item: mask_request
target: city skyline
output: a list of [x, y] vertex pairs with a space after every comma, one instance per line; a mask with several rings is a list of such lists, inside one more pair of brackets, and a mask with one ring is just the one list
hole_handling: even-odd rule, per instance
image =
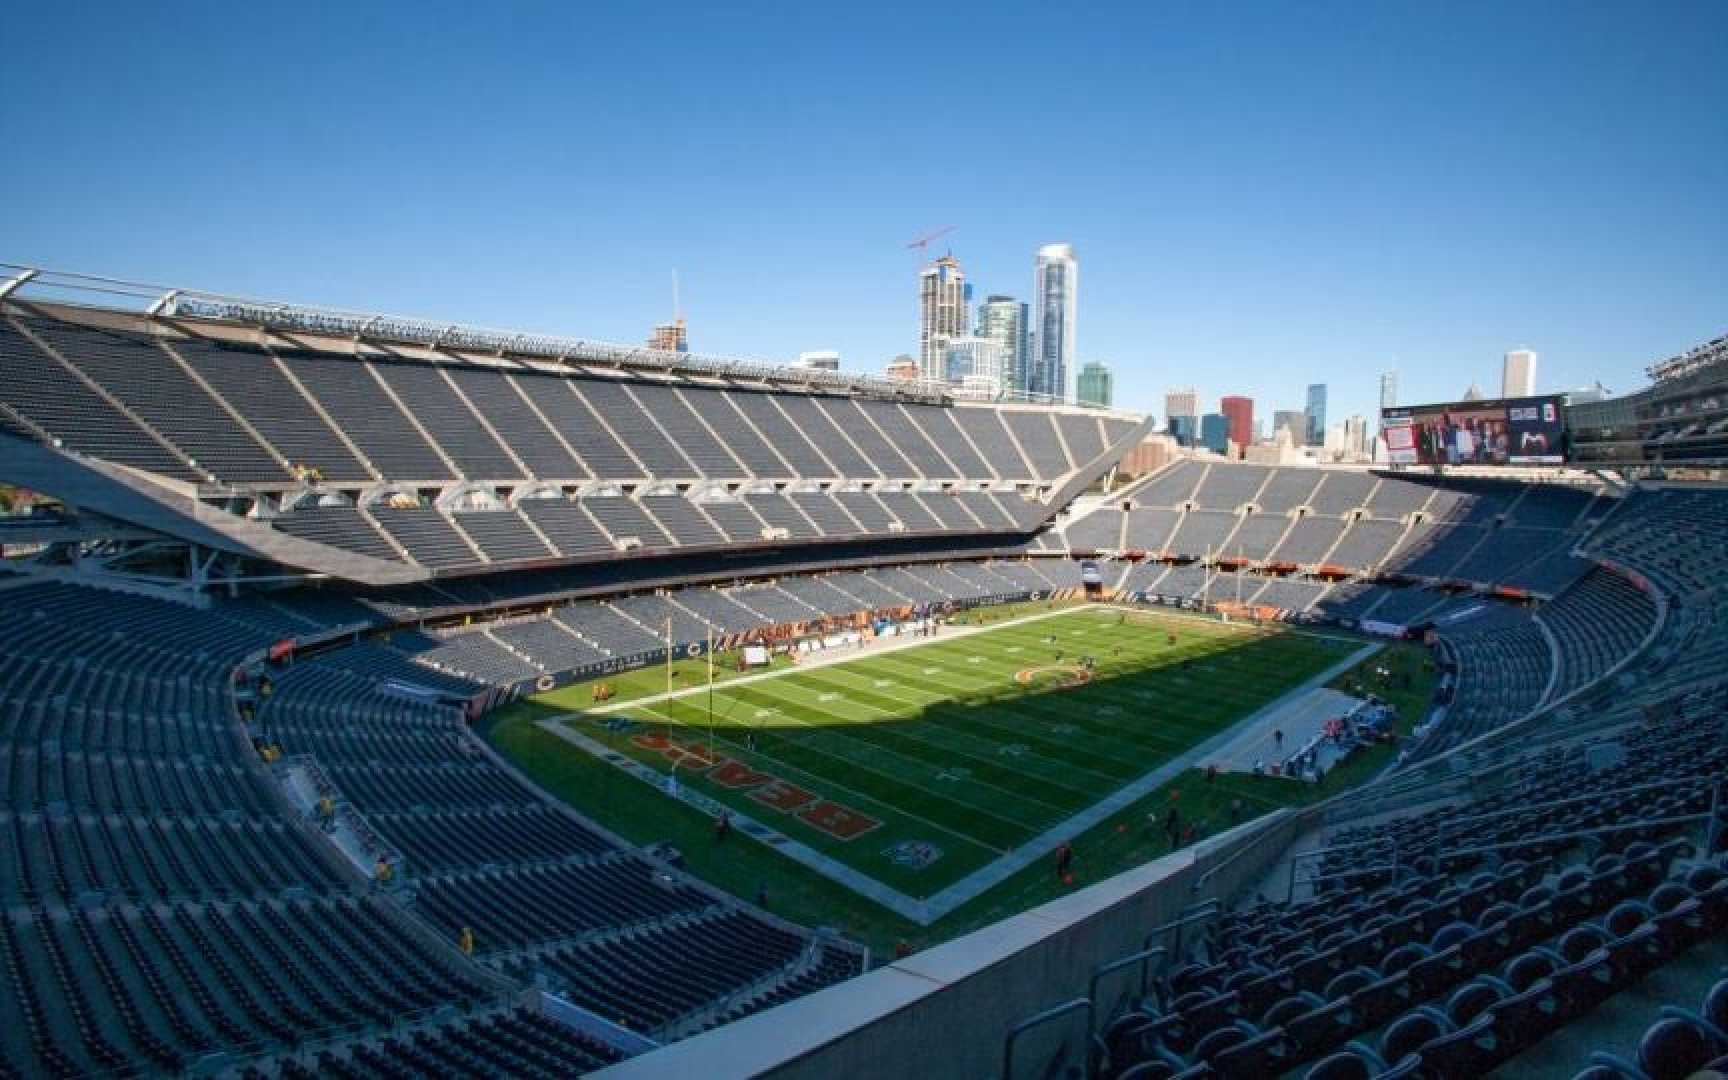
[[[1114, 369], [1100, 362], [1079, 359], [1075, 348], [1078, 268], [1072, 245], [1059, 243], [1042, 245], [1035, 256], [1034, 300], [1030, 305], [1009, 294], [991, 293], [977, 308], [976, 323], [957, 333], [944, 329], [958, 320], [954, 310], [969, 302], [974, 291], [952, 249], [920, 269], [920, 378], [948, 383], [971, 396], [1006, 394], [1051, 394], [1071, 402], [1114, 407]], [[1294, 447], [1324, 448], [1328, 435], [1328, 383], [1308, 383], [1300, 409], [1279, 408], [1271, 402], [1271, 426], [1251, 415], [1256, 392], [1237, 389], [1223, 400], [1248, 401], [1248, 431], [1238, 447], [1276, 440], [1279, 431], [1289, 431]], [[1163, 413], [1152, 407], [1120, 406], [1158, 418], [1161, 430], [1185, 444], [1200, 444], [1200, 427], [1193, 403], [1194, 387], [1165, 391]], [[1525, 347], [1502, 353], [1502, 398], [1537, 394], [1538, 353]], [[1397, 374], [1395, 369], [1377, 376], [1379, 409], [1396, 402]], [[1098, 368], [1104, 391], [1089, 396], [1079, 381], [1083, 371]], [[1469, 387], [1456, 400], [1481, 399], [1480, 382], [1473, 379]], [[1048, 326], [1053, 348], [1040, 342], [1039, 326]], [[884, 370], [892, 370], [900, 357], [894, 357]], [[1566, 393], [1569, 388], [1553, 388], [1543, 392]], [[1232, 422], [1232, 443], [1238, 424]]]
[[[814, 346], [838, 348], [850, 370], [877, 372], [888, 358], [909, 350], [908, 278], [928, 255], [905, 244], [941, 224], [978, 288], [1031, 301], [1030, 256], [1052, 238], [1071, 242], [1087, 264], [1077, 359], [1111, 361], [1117, 406], [1154, 413], [1165, 387], [1204, 379], [1209, 397], [1232, 391], [1294, 408], [1308, 383], [1328, 383], [1330, 414], [1376, 416], [1376, 373], [1398, 368], [1405, 402], [1448, 401], [1471, 381], [1498, 387], [1503, 352], [1524, 343], [1542, 352], [1539, 391], [1603, 384], [1622, 394], [1642, 384], [1645, 365], [1728, 330], [1728, 218], [1720, 212], [1728, 165], [1718, 115], [1728, 16], [1721, 4], [1679, 2], [1656, 9], [1585, 7], [1558, 21], [1537, 8], [1354, 9], [1348, 34], [1323, 30], [1296, 10], [1119, 11], [1050, 23], [1024, 10], [986, 21], [920, 11], [920, 33], [963, 35], [971, 44], [938, 68], [907, 54], [894, 12], [841, 27], [748, 13], [680, 12], [685, 33], [668, 43], [651, 13], [526, 7], [503, 23], [478, 10], [445, 12], [448, 35], [410, 42], [384, 13], [332, 36], [316, 21], [239, 8], [214, 19], [114, 20], [99, 7], [30, 8], [8, 23], [14, 91], [0, 129], [13, 146], [31, 146], [0, 178], [9, 215], [1, 260], [191, 288], [634, 344], [666, 319], [666, 274], [675, 266], [696, 351], [788, 362]], [[970, 121], [987, 109], [1042, 132], [1041, 169], [1004, 170], [1001, 126]], [[470, 70], [479, 88], [416, 80], [359, 98], [353, 70]], [[1021, 79], [1002, 54], [1087, 56], [1057, 88]], [[267, 38], [296, 58], [294, 80], [258, 80], [246, 45]], [[784, 57], [828, 74], [820, 98], [788, 96]], [[83, 161], [92, 145], [127, 163], [123, 188], [99, 182]], [[221, 151], [212, 130], [268, 129], [244, 155]], [[104, 72], [103, 106], [79, 107], [84, 67]], [[906, 123], [936, 99], [955, 103], [954, 123]], [[411, 164], [454, 138], [464, 151], [438, 170]], [[679, 144], [685, 168], [647, 167], [652, 150]], [[62, 64], [54, 41], [78, 40], [82, 64]], [[689, 85], [726, 85], [726, 94], [691, 96]], [[1682, 146], [1682, 167], [1651, 169]], [[161, 57], [195, 55], [198, 65], [163, 65]]]

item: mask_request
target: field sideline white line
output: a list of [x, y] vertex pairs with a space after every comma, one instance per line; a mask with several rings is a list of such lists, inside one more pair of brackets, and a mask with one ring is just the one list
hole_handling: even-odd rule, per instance
[[[907, 919], [925, 925], [925, 903], [905, 894], [794, 838], [742, 811], [729, 809], [729, 814], [737, 824], [740, 835], [755, 839], [809, 870], [828, 878]], [[645, 766], [636, 771], [614, 759], [630, 760], [627, 755], [611, 750], [587, 735], [565, 726], [560, 716], [539, 721], [538, 726], [609, 766], [620, 769], [666, 794], [665, 788], [658, 782], [658, 773]], [[680, 788], [678, 799], [704, 813], [713, 814], [707, 806], [694, 800], [686, 788]], [[930, 823], [945, 833], [958, 834]]]
[[1386, 643], [1369, 642], [1332, 666], [1291, 689], [1255, 711], [1219, 731], [1037, 837], [937, 892], [925, 904], [939, 917], [965, 903], [1054, 850], [1062, 842], [1070, 840], [1194, 766], [1294, 698], [1316, 689], [1381, 651]]
[[[834, 858], [788, 837], [749, 815], [731, 809], [732, 818], [776, 839], [768, 845], [784, 856], [925, 927], [1053, 851], [1057, 845], [1080, 834], [1180, 774], [1290, 700], [1319, 687], [1384, 649], [1386, 643], [1368, 642], [1343, 659], [1232, 724], [1034, 838], [1002, 855], [922, 901]], [[609, 755], [616, 754], [586, 735], [565, 726], [563, 716], [539, 721], [539, 725], [558, 737], [610, 763]], [[955, 830], [893, 807], [904, 816], [989, 850], [999, 850]], [[689, 805], [698, 805], [681, 792], [679, 797]], [[866, 796], [865, 801], [873, 803], [880, 801]]]
[[[713, 684], [716, 690], [757, 681], [788, 676], [817, 667], [869, 658], [904, 649], [944, 643], [961, 637], [1085, 611], [1101, 610], [1111, 605], [1083, 604], [1051, 611], [1040, 612], [992, 624], [979, 626], [947, 626], [935, 638], [903, 636], [886, 642], [877, 641], [865, 649], [842, 648], [807, 654], [808, 658], [782, 669], [738, 677]], [[708, 688], [705, 683], [699, 686], [582, 709], [585, 714], [604, 715], [633, 707], [706, 692]]]

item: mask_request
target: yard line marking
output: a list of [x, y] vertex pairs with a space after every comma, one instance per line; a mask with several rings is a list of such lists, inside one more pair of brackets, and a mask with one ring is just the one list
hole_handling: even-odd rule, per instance
[[[1005, 854], [1007, 850], [986, 842], [951, 826], [944, 825], [898, 806], [892, 805], [842, 784], [819, 776], [771, 754], [757, 751], [751, 756], [758, 762], [786, 774], [794, 774], [807, 783], [840, 791], [863, 805], [916, 821], [973, 845], [1000, 855]], [[649, 710], [665, 718], [670, 723], [679, 723], [651, 706]], [[723, 738], [730, 748], [739, 746], [731, 738]]]
[[[808, 669], [791, 666], [725, 680], [724, 686], [731, 687], [796, 675], [806, 670], [845, 666], [907, 651], [953, 645], [964, 637], [1011, 630], [1033, 623], [1091, 612], [1097, 605], [1081, 605], [1031, 613], [991, 625], [952, 627], [946, 640], [939, 642], [916, 639], [898, 639], [880, 644], [865, 653], [816, 665]], [[604, 715], [666, 700], [673, 700], [706, 692], [704, 685], [606, 704], [580, 710], [587, 715]]]
[[[1095, 650], [1100, 646], [1089, 639], [1105, 634], [1104, 620], [1114, 617], [1117, 607], [1083, 606], [1010, 619], [993, 626], [955, 628], [956, 632], [942, 640], [886, 643], [876, 651], [862, 650], [843, 659], [831, 651], [820, 662], [744, 676], [716, 688], [717, 695], [750, 682], [805, 675], [815, 678], [777, 684], [785, 688], [787, 698], [804, 703], [814, 695], [811, 682], [824, 678], [827, 670], [843, 673], [828, 683], [828, 691], [838, 691], [839, 700], [851, 699], [844, 683], [853, 682], [883, 691], [872, 701], [903, 702], [916, 706], [914, 698], [925, 697], [928, 705], [949, 695], [927, 691], [933, 680], [906, 666], [902, 678], [877, 679], [878, 672], [865, 667], [848, 668], [849, 663], [866, 664], [881, 659], [892, 665], [914, 665], [919, 659], [932, 664], [938, 674], [946, 675], [937, 684], [953, 686], [958, 705], [976, 704], [964, 725], [931, 727], [928, 735], [913, 735], [913, 746], [904, 751], [886, 751], [858, 738], [846, 738], [846, 743], [834, 743], [832, 735], [840, 733], [840, 726], [823, 723], [834, 712], [811, 707], [804, 717], [781, 720], [776, 736], [786, 738], [785, 753], [814, 753], [818, 758], [817, 765], [826, 770], [828, 761], [850, 762], [863, 772], [881, 772], [875, 766], [892, 757], [907, 758], [909, 752], [923, 753], [927, 746], [934, 758], [951, 752], [950, 742], [984, 745], [991, 743], [997, 730], [1009, 739], [1017, 731], [1028, 749], [1048, 745], [1061, 750], [1061, 744], [1050, 742], [1050, 733], [1072, 735], [1078, 732], [1072, 752], [1085, 756], [1080, 747], [1110, 746], [1109, 735], [1086, 730], [1086, 721], [1098, 719], [1098, 714], [1090, 708], [1064, 716], [1059, 695], [1029, 695], [988, 702], [1003, 685], [989, 677], [1000, 671], [1026, 666], [1024, 656], [1018, 664], [1004, 658], [1011, 653], [1038, 654], [1040, 647], [1048, 651], [1048, 629], [1040, 621], [1055, 617], [1086, 623], [1087, 627], [1075, 628], [1072, 622], [1056, 629], [1083, 636], [1081, 641], [1068, 643], [1069, 651]], [[1282, 627], [1266, 631], [1235, 625], [1223, 626], [1189, 615], [1172, 612], [1135, 612], [1130, 616], [1137, 628], [1154, 627], [1160, 632], [1146, 635], [1147, 648], [1126, 647], [1116, 654], [1125, 675], [1129, 666], [1155, 680], [1152, 686], [1124, 685], [1121, 699], [1112, 705], [1125, 719], [1106, 728], [1111, 731], [1132, 731], [1145, 742], [1133, 748], [1150, 761], [1171, 756], [1159, 746], [1165, 742], [1179, 743], [1189, 748], [1177, 754], [1188, 758], [1205, 740], [1195, 742], [1195, 733], [1201, 729], [1218, 734], [1216, 725], [1232, 723], [1226, 714], [1241, 716], [1247, 694], [1232, 689], [1255, 684], [1257, 679], [1274, 677], [1281, 683], [1292, 673], [1279, 671], [1290, 659], [1290, 652], [1279, 652], [1279, 637], [1293, 651], [1298, 638], [1359, 647], [1358, 641]], [[987, 871], [1012, 870], [1003, 864], [1017, 856], [1026, 844], [931, 895], [929, 901], [919, 901], [880, 886], [869, 871], [850, 871], [874, 888], [862, 894], [881, 900], [877, 892], [885, 891], [906, 904], [915, 921], [926, 924], [957, 905], [962, 888], [974, 895], [992, 882], [974, 880]], [[1146, 709], [1144, 718], [1138, 714], [1142, 708], [1128, 705], [1130, 701], [1154, 703], [1169, 696], [1169, 689], [1179, 678], [1192, 682], [1208, 671], [1214, 673], [1212, 682], [1217, 691], [1215, 707], [1195, 708], [1169, 716], [1163, 709]], [[665, 700], [687, 715], [671, 722], [685, 732], [699, 730], [698, 703], [678, 700], [707, 690], [699, 685], [678, 692], [613, 704], [610, 708], [582, 710], [587, 713], [638, 710], [652, 705], [654, 701]], [[999, 850], [952, 826], [937, 824], [884, 802], [880, 797], [866, 795], [822, 778], [817, 785], [850, 792], [871, 808], [880, 807], [907, 820], [916, 820], [983, 851]], [[739, 732], [750, 730], [750, 704], [735, 698], [722, 711], [716, 702], [717, 720], [728, 748], [741, 745]], [[951, 764], [935, 770], [943, 784], [962, 783], [964, 767]], [[963, 640], [963, 635], [996, 632], [993, 647], [968, 655], [978, 643]], [[789, 776], [818, 777], [769, 754], [758, 758], [784, 768]], [[973, 810], [983, 819], [1001, 819], [1001, 815], [988, 813], [959, 800], [945, 798], [938, 804]], [[1181, 640], [1176, 648], [1165, 646], [1163, 628], [1181, 619], [1186, 624], [1175, 628]], [[1004, 770], [1001, 781], [1025, 768], [1009, 764], [1010, 756], [1005, 754], [996, 767]], [[934, 781], [918, 779], [921, 774], [899, 778], [905, 790], [913, 790], [920, 781], [927, 787]], [[899, 655], [909, 647], [933, 649], [927, 656]], [[852, 715], [840, 719], [868, 723], [874, 722], [867, 716], [862, 718], [849, 706], [844, 710]], [[876, 704], [857, 711], [891, 714], [893, 710]], [[977, 702], [965, 702], [966, 686], [980, 691]], [[1245, 645], [1254, 646], [1254, 657], [1231, 653]], [[959, 674], [968, 670], [987, 679], [982, 684]], [[859, 755], [861, 746], [872, 746], [863, 763], [853, 755]], [[828, 726], [837, 726], [835, 733], [821, 730]], [[740, 760], [752, 759], [750, 754], [739, 753]], [[665, 709], [653, 709], [654, 714], [665, 716]], [[1349, 652], [1340, 651], [1340, 656], [1350, 660]], [[781, 709], [761, 711], [781, 715]], [[1167, 760], [1162, 768], [1168, 768], [1175, 763]], [[1070, 818], [1055, 827], [1064, 828]], [[1216, 687], [1220, 680], [1230, 685]]]
[[1146, 774], [998, 860], [943, 888], [927, 900], [927, 919], [934, 921], [1008, 878], [1018, 870], [1046, 856], [1057, 844], [1076, 836], [1191, 767], [1196, 766], [1243, 731], [1251, 730], [1266, 710], [1273, 709], [1287, 699], [1327, 683], [1380, 651], [1385, 643], [1369, 643], [1294, 686], [1253, 713], [1236, 718], [1186, 750], [1157, 765]]
[[[783, 772], [796, 772], [810, 784], [819, 787], [837, 788], [868, 802], [874, 806], [923, 820], [918, 815], [905, 811], [896, 803], [887, 802], [882, 796], [872, 796], [819, 773], [797, 765], [766, 750], [748, 751], [729, 734], [720, 736], [730, 747], [741, 748], [760, 762], [770, 762]], [[816, 741], [812, 736], [829, 734], [826, 729], [795, 717], [787, 718], [810, 729], [809, 737], [790, 741], [800, 748], [839, 762], [848, 768], [874, 773], [898, 784], [912, 783], [909, 777], [894, 774], [860, 759], [878, 757], [878, 754], [851, 755], [827, 748]], [[953, 804], [963, 811], [982, 815], [1019, 829], [1035, 829], [1043, 827], [1005, 816], [955, 797], [941, 795], [942, 801]], [[686, 731], [700, 731], [655, 707], [650, 711]], [[964, 836], [981, 846], [997, 851], [1005, 850], [950, 828], [955, 834]], [[926, 764], [922, 772], [935, 768]], [[1064, 813], [1061, 808], [1052, 808]]]
[[[793, 740], [798, 746], [838, 761], [846, 766], [871, 772], [900, 785], [912, 782], [903, 774], [898, 774], [866, 763], [872, 760], [890, 759], [911, 764], [911, 772], [922, 772], [930, 766], [930, 762], [924, 762], [887, 748], [869, 743], [854, 736], [846, 737], [842, 730], [849, 724], [837, 724], [831, 728], [811, 723], [794, 715], [786, 714], [786, 720], [810, 728], [809, 734], [800, 740]], [[1009, 817], [959, 798], [943, 797], [943, 802], [948, 802], [986, 817], [993, 817], [1002, 823], [1023, 829], [1044, 828], [1038, 824], [1027, 823], [1016, 817]], [[1069, 810], [1038, 798], [1034, 798], [1019, 791], [1012, 791], [976, 778], [973, 783], [1014, 797], [1007, 805], [1019, 805], [1033, 802], [1061, 814], [1068, 814]], [[824, 740], [828, 738], [843, 738], [843, 745], [853, 748], [852, 753], [843, 753], [836, 750], [830, 750], [816, 741], [816, 736], [824, 736]], [[658, 708], [652, 711], [685, 729], [692, 729], [689, 725]], [[877, 805], [893, 805], [879, 797], [874, 799]], [[820, 775], [803, 768], [804, 775], [814, 778]], [[823, 708], [815, 708], [806, 706], [827, 715], [836, 715]], [[1061, 817], [1056, 817], [1056, 821], [1061, 821]]]
[[[900, 735], [941, 751], [960, 753], [976, 760], [988, 760], [980, 755], [994, 752], [995, 744], [993, 739], [956, 728], [947, 728], [925, 723], [918, 726], [932, 733], [928, 736], [921, 730], [895, 731]], [[1075, 788], [1048, 774], [1072, 771], [1083, 772], [1107, 784], [1122, 783], [1124, 778], [1079, 764], [1064, 754], [1038, 754], [1034, 756], [1049, 769], [1037, 776], [1039, 780], [1083, 796], [1092, 796], [1094, 788]], [[865, 702], [852, 700], [851, 705], [890, 717], [905, 718], [904, 714]], [[1023, 736], [1027, 733], [1016, 727], [993, 726], [993, 730], [1008, 736]], [[972, 749], [961, 749], [953, 744], [957, 739]], [[1139, 753], [1147, 748], [1125, 743]], [[946, 737], [941, 741], [931, 736], [938, 733]], [[1061, 746], [1064, 751], [1075, 750], [1073, 746]], [[983, 717], [973, 717], [977, 722], [986, 722]]]
[[[860, 721], [826, 726], [826, 724], [808, 724], [824, 734], [836, 734], [859, 746], [875, 757], [883, 757], [907, 764], [914, 772], [920, 766], [928, 766], [929, 761], [905, 750], [864, 738], [864, 734], [873, 729], [873, 724]], [[921, 734], [905, 731], [902, 735], [920, 746], [925, 746], [934, 752], [988, 762], [988, 753], [995, 746], [973, 746], [964, 749], [957, 741], [979, 742], [978, 737], [960, 733], [952, 733], [950, 740], [935, 740]], [[976, 777], [974, 782], [1026, 802], [1033, 802], [1059, 812], [1064, 809], [1060, 805], [991, 783]], [[1092, 791], [1078, 788], [1040, 774], [1040, 781], [1083, 798], [1091, 797]], [[859, 703], [859, 708], [868, 708], [889, 717], [898, 717], [892, 710]], [[1065, 766], [1060, 760], [1047, 759], [1052, 770]], [[836, 715], [823, 708], [809, 707], [814, 712], [826, 715]], [[1102, 778], [1111, 783], [1115, 783], [1115, 778]], [[797, 716], [792, 721], [803, 722]]]
[[[788, 716], [793, 722], [804, 724], [825, 735], [832, 734], [861, 744], [874, 753], [884, 754], [912, 766], [915, 771], [918, 766], [930, 767], [930, 763], [907, 753], [865, 739], [846, 730], [855, 727], [869, 731], [869, 724], [844, 723], [830, 727], [811, 724], [796, 716]], [[1020, 791], [1015, 791], [974, 776], [972, 782], [1009, 796], [1018, 801], [1034, 803], [1060, 813], [1069, 813], [1066, 808]], [[906, 733], [906, 737], [938, 751], [955, 754], [976, 761], [988, 761], [984, 757]], [[1083, 797], [1092, 794], [1085, 789], [1075, 788], [1056, 780], [1040, 777], [1045, 782]], [[888, 711], [862, 704], [862, 708], [874, 708], [885, 715], [898, 715]], [[815, 707], [815, 711], [831, 716], [837, 714]], [[982, 811], [997, 817], [1001, 817], [989, 811]]]
[[[1051, 703], [1040, 701], [1040, 694], [1023, 694], [988, 703], [993, 707], [1009, 711], [1028, 710], [1047, 714], [1052, 708], [1061, 708]], [[982, 680], [971, 680], [954, 673], [949, 677], [967, 690], [982, 689], [1001, 689], [1005, 680], [1012, 682], [1012, 673], [1018, 669], [1018, 665], [1009, 665], [998, 668], [1003, 674], [999, 677], [993, 677]], [[916, 686], [908, 686], [915, 692], [930, 694], [935, 698], [952, 699], [952, 694], [927, 690]], [[1146, 691], [1153, 696], [1149, 700], [1160, 700], [1154, 691]], [[884, 661], [893, 665], [895, 658], [885, 657]], [[829, 673], [823, 672], [822, 678]]]
[[[1089, 747], [1055, 744], [1063, 753], [1040, 754], [1041, 760], [1048, 761], [1055, 768], [1082, 771], [1108, 783], [1122, 782], [1121, 778], [1074, 762], [1068, 754], [1078, 750], [1089, 758], [1108, 757], [1108, 755], [1091, 753]], [[974, 708], [966, 720], [981, 725], [1002, 736], [1023, 737], [1029, 734], [1025, 724], [1010, 724], [991, 718], [983, 708]], [[1129, 739], [1123, 739], [1104, 731], [1088, 731], [1087, 738], [1093, 742], [1114, 744], [1123, 752], [1143, 755], [1149, 752], [1158, 752], [1156, 747]], [[939, 692], [907, 688], [928, 696], [928, 702], [920, 702], [889, 694], [881, 695], [919, 708], [926, 704], [949, 700], [948, 695]], [[983, 742], [990, 741], [984, 736], [965, 733], [970, 738]], [[836, 671], [828, 674], [843, 674], [849, 678], [859, 678], [855, 673], [843, 673]], [[870, 707], [860, 702], [860, 707]]]
[[[1180, 752], [1194, 741], [1192, 733], [1196, 725], [1188, 718], [1176, 714], [1157, 717], [1158, 727], [1137, 729], [1137, 737], [1125, 744], [1138, 754]], [[991, 708], [998, 712], [1035, 719], [1039, 717], [1065, 719], [1071, 717], [1071, 711], [1059, 703], [1038, 694], [1024, 694], [989, 703]], [[956, 673], [949, 677], [967, 690], [998, 687], [998, 680], [975, 682], [964, 679]], [[1212, 698], [1228, 703], [1240, 700], [1246, 705], [1245, 697], [1214, 686]], [[1098, 740], [1112, 737], [1092, 729], [1087, 738]], [[900, 658], [889, 656], [881, 658], [889, 665], [903, 662]], [[1214, 726], [1214, 720], [1198, 725], [1208, 731]], [[1182, 676], [1158, 675], [1159, 678], [1178, 679]]]

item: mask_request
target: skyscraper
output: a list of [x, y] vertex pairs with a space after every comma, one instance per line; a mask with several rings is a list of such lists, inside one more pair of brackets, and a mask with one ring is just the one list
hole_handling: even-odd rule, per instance
[[1506, 398], [1534, 396], [1535, 392], [1536, 371], [1538, 358], [1536, 352], [1526, 349], [1514, 349], [1505, 353], [1503, 367], [1503, 382], [1501, 396]]
[[1222, 412], [1203, 415], [1199, 421], [1199, 444], [1214, 452], [1222, 454], [1228, 452], [1229, 420]]
[[1307, 445], [1318, 447], [1323, 445], [1326, 433], [1327, 389], [1326, 384], [1310, 384], [1307, 388], [1306, 409]]
[[947, 341], [968, 334], [970, 291], [959, 263], [950, 253], [925, 266], [920, 275], [920, 350], [918, 359], [921, 379], [937, 381], [944, 379]]
[[1199, 409], [1197, 391], [1192, 387], [1167, 389], [1165, 400], [1166, 429], [1182, 446], [1195, 446], [1199, 435]]
[[1109, 366], [1097, 360], [1084, 364], [1077, 377], [1076, 400], [1081, 403], [1105, 407], [1111, 406], [1113, 394], [1113, 377]]
[[1366, 458], [1368, 454], [1368, 428], [1367, 421], [1359, 415], [1353, 415], [1344, 421], [1344, 435], [1343, 440], [1345, 453], [1354, 459]]
[[1198, 396], [1194, 386], [1184, 388], [1171, 388], [1166, 391], [1165, 400], [1166, 419], [1177, 416], [1199, 416]]
[[[1396, 370], [1381, 373], [1380, 380], [1380, 407], [1383, 413], [1388, 409], [1396, 407], [1398, 396], [1398, 378]], [[1383, 429], [1384, 425], [1383, 419], [1379, 426]]]
[[1029, 306], [1008, 295], [989, 295], [979, 307], [976, 336], [997, 341], [1002, 345], [1004, 368], [1004, 391], [1013, 394], [1025, 393], [1030, 359], [1030, 329]]
[[1228, 424], [1227, 434], [1229, 441], [1241, 448], [1252, 444], [1254, 431], [1253, 400], [1242, 396], [1226, 396], [1220, 399], [1220, 412], [1227, 418]]
[[1001, 343], [993, 339], [973, 336], [962, 336], [948, 340], [945, 363], [942, 378], [968, 396], [993, 400], [1001, 396], [1003, 389], [1005, 367]]
[[1057, 243], [1040, 247], [1035, 258], [1032, 359], [1027, 380], [1027, 392], [1070, 399], [1074, 397], [1076, 323], [1078, 280], [1078, 265], [1071, 244]]
[[1291, 446], [1302, 446], [1306, 444], [1306, 436], [1308, 425], [1308, 416], [1302, 410], [1278, 410], [1274, 411], [1272, 430], [1275, 438], [1280, 430], [1289, 431]]

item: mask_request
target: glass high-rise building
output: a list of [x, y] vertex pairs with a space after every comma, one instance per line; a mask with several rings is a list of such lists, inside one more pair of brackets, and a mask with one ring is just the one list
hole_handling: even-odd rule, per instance
[[1229, 435], [1229, 420], [1223, 413], [1212, 413], [1201, 416], [1199, 426], [1199, 441], [1202, 446], [1216, 453], [1223, 454], [1227, 452]]
[[1002, 346], [1003, 364], [1003, 392], [1010, 394], [1020, 394], [1026, 392], [1030, 354], [1030, 318], [1029, 305], [1010, 296], [989, 295], [979, 307], [976, 336], [996, 341]]
[[966, 396], [990, 400], [998, 399], [1003, 392], [1004, 368], [1003, 350], [999, 342], [990, 338], [968, 336], [954, 338], [948, 341], [945, 367], [942, 378]]
[[1307, 387], [1306, 404], [1306, 443], [1310, 446], [1318, 447], [1324, 444], [1327, 427], [1327, 384], [1311, 384]]
[[1072, 246], [1064, 242], [1042, 246], [1035, 257], [1032, 360], [1028, 370], [1027, 393], [1073, 400], [1078, 366], [1075, 361], [1078, 282], [1078, 265]]
[[1076, 399], [1079, 403], [1105, 407], [1111, 406], [1113, 395], [1113, 376], [1109, 366], [1096, 360], [1083, 365], [1077, 377]]
[[950, 253], [925, 266], [920, 275], [920, 312], [919, 363], [920, 375], [924, 380], [939, 381], [944, 378], [948, 341], [968, 335], [970, 291], [959, 263]]
[[1167, 389], [1165, 400], [1166, 430], [1183, 446], [1195, 446], [1199, 433], [1199, 408], [1197, 391], [1192, 387]]

